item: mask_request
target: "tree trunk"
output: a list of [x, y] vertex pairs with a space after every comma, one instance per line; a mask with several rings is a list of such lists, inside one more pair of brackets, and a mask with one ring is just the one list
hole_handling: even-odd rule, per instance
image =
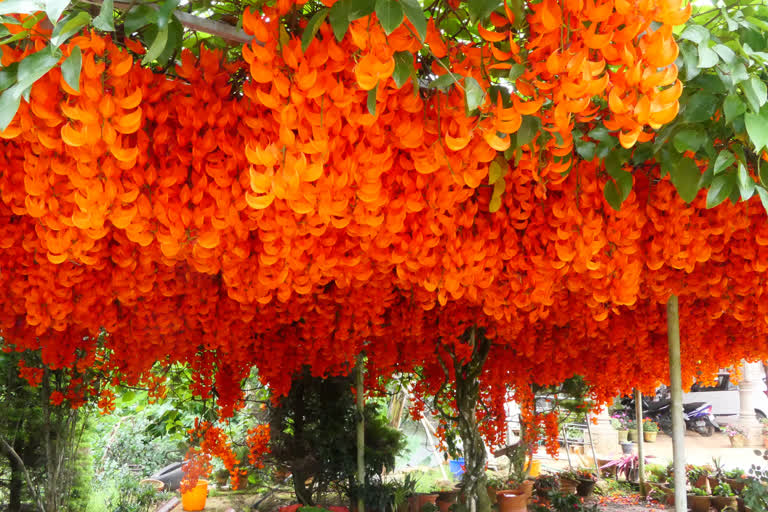
[[[20, 463], [12, 456], [8, 453], [8, 458], [11, 472], [9, 486], [9, 512], [21, 512], [21, 503], [23, 484], [23, 469]], [[14, 441], [14, 448], [20, 457], [24, 458], [22, 444], [18, 437]]]
[[478, 428], [476, 413], [480, 389], [479, 377], [490, 349], [490, 341], [477, 331], [477, 327], [471, 327], [470, 332], [470, 342], [473, 346], [472, 359], [463, 363], [454, 358], [456, 403], [458, 414], [457, 424], [462, 443], [465, 462], [465, 470], [462, 486], [467, 499], [475, 503], [474, 511], [479, 512], [490, 512], [491, 504], [486, 490], [487, 482], [485, 471], [487, 459], [485, 445]]

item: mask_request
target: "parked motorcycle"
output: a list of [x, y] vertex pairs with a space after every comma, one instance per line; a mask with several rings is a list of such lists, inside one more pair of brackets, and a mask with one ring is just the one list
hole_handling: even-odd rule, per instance
[[[709, 437], [716, 431], [721, 430], [712, 412], [712, 405], [706, 402], [683, 404], [683, 417], [687, 429], [694, 431], [705, 437]], [[643, 416], [656, 422], [664, 433], [671, 435], [672, 431], [671, 400], [667, 398], [657, 398], [653, 400], [643, 395]], [[624, 397], [621, 401], [631, 419], [635, 420], [635, 401], [633, 397]]]

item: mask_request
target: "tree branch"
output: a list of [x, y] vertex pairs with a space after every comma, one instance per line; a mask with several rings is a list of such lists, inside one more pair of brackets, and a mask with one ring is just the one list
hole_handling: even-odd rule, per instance
[[[264, 43], [255, 39], [247, 34], [241, 29], [223, 22], [211, 20], [176, 9], [173, 13], [182, 25], [194, 31], [198, 31], [216, 36], [228, 41], [242, 44], [246, 44], [252, 42], [262, 47]], [[131, 2], [115, 1], [114, 8], [118, 10], [127, 10], [136, 5], [146, 5], [159, 10], [159, 5], [153, 3]], [[85, 3], [93, 5], [102, 5], [103, 0], [81, 0]]]
[[0, 433], [0, 441], [7, 451], [17, 462], [23, 470], [24, 476], [31, 493], [32, 493], [41, 512], [46, 512], [43, 506], [38, 493], [32, 483], [32, 481], [25, 464], [19, 455], [7, 441], [4, 436]]

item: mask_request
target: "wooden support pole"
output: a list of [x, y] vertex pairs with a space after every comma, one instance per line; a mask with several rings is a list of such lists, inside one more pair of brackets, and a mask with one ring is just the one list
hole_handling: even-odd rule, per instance
[[357, 423], [356, 428], [357, 454], [357, 479], [360, 490], [357, 501], [357, 512], [364, 512], [364, 506], [363, 491], [365, 484], [365, 470], [364, 453], [365, 447], [364, 430], [365, 426], [364, 421], [364, 391], [363, 386], [364, 364], [364, 357], [361, 352], [357, 357], [355, 376], [356, 394]]
[[645, 483], [644, 446], [643, 417], [642, 393], [637, 389], [634, 390], [635, 402], [635, 412], [637, 420], [636, 429], [637, 427], [638, 463], [638, 476], [640, 487], [640, 492], [643, 497], [647, 497], [647, 493]]
[[684, 437], [684, 425], [682, 401], [681, 362], [679, 323], [679, 310], [678, 299], [677, 295], [671, 295], [667, 303], [667, 317], [670, 377], [671, 406], [672, 426], [673, 454], [675, 502], [675, 510], [682, 511], [687, 510]]

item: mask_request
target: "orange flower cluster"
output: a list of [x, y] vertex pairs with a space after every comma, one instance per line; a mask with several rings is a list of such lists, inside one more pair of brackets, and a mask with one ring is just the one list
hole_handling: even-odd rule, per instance
[[[374, 18], [357, 20], [340, 43], [325, 22], [304, 53], [296, 35], [281, 38], [279, 20], [290, 1], [244, 15], [244, 27], [265, 45], [245, 45], [242, 61], [226, 63], [220, 53], [202, 50], [198, 59], [184, 51], [174, 79], [138, 66], [133, 53], [94, 33], [84, 33], [62, 47], [66, 56], [76, 44], [84, 54], [79, 90], [68, 87], [56, 68], [36, 82], [11, 125], [0, 136], [0, 328], [4, 342], [19, 350], [39, 350], [50, 368], [74, 367], [96, 348], [94, 338], [104, 327], [109, 358], [99, 365], [133, 384], [147, 377], [155, 361], [189, 363], [195, 371], [194, 392], [216, 397], [225, 415], [240, 404], [240, 383], [254, 364], [276, 394], [288, 390], [293, 373], [307, 364], [316, 376], [347, 372], [362, 349], [369, 355], [369, 386], [384, 376], [424, 366], [426, 391], [437, 389], [443, 374], [434, 355], [447, 343], [466, 356], [457, 336], [476, 323], [494, 342], [482, 380], [496, 411], [507, 386], [557, 383], [577, 372], [586, 376], [600, 401], [636, 386], [646, 390], [667, 375], [664, 304], [672, 292], [680, 296], [685, 382], [743, 357], [768, 357], [764, 270], [768, 269], [768, 230], [761, 207], [754, 202], [705, 210], [703, 197], [686, 206], [653, 163], [634, 172], [635, 187], [618, 213], [603, 201], [599, 163], [575, 160], [567, 175], [571, 125], [577, 120], [618, 130], [625, 146], [671, 116], [679, 86], [670, 58], [675, 51], [667, 28], [687, 15], [676, 0], [607, 1], [547, 0], [534, 4], [528, 21], [533, 35], [521, 50], [507, 33], [508, 49], [487, 30], [488, 46], [443, 43], [451, 68], [487, 87], [484, 55], [493, 54], [498, 64], [520, 60], [525, 70], [515, 83], [525, 98], [513, 98], [511, 108], [489, 96], [475, 117], [467, 117], [461, 89], [425, 93], [411, 81], [398, 89], [391, 77], [393, 52], [418, 49], [419, 43], [404, 26], [386, 37]], [[498, 211], [490, 212], [489, 168], [523, 116], [539, 116], [552, 138], [532, 141], [503, 169], [505, 189]], [[37, 39], [24, 49], [2, 46], [2, 66], [17, 62], [44, 43]], [[242, 95], [231, 93], [233, 73], [247, 75]], [[204, 450], [189, 462], [201, 474], [208, 468]], [[75, 405], [96, 388], [82, 386], [70, 396]], [[433, 52], [442, 42], [432, 23], [428, 36]], [[375, 88], [376, 116], [366, 108], [369, 91]], [[502, 30], [506, 22], [497, 15], [494, 23]], [[212, 433], [211, 446], [225, 446]]]
[[194, 427], [188, 431], [190, 447], [185, 457], [185, 461], [182, 467], [184, 472], [184, 478], [181, 483], [181, 492], [183, 493], [194, 488], [199, 478], [207, 478], [214, 469], [210, 462], [213, 457], [218, 457], [230, 473], [232, 489], [237, 489], [241, 472], [237, 467], [240, 462], [235, 455], [228, 440], [228, 436], [221, 428], [217, 427], [206, 421], [201, 422], [196, 417]]
[[270, 438], [269, 424], [262, 424], [248, 430], [248, 434], [246, 441], [249, 451], [248, 459], [250, 464], [257, 468], [264, 468], [263, 457], [271, 451], [269, 446]]

